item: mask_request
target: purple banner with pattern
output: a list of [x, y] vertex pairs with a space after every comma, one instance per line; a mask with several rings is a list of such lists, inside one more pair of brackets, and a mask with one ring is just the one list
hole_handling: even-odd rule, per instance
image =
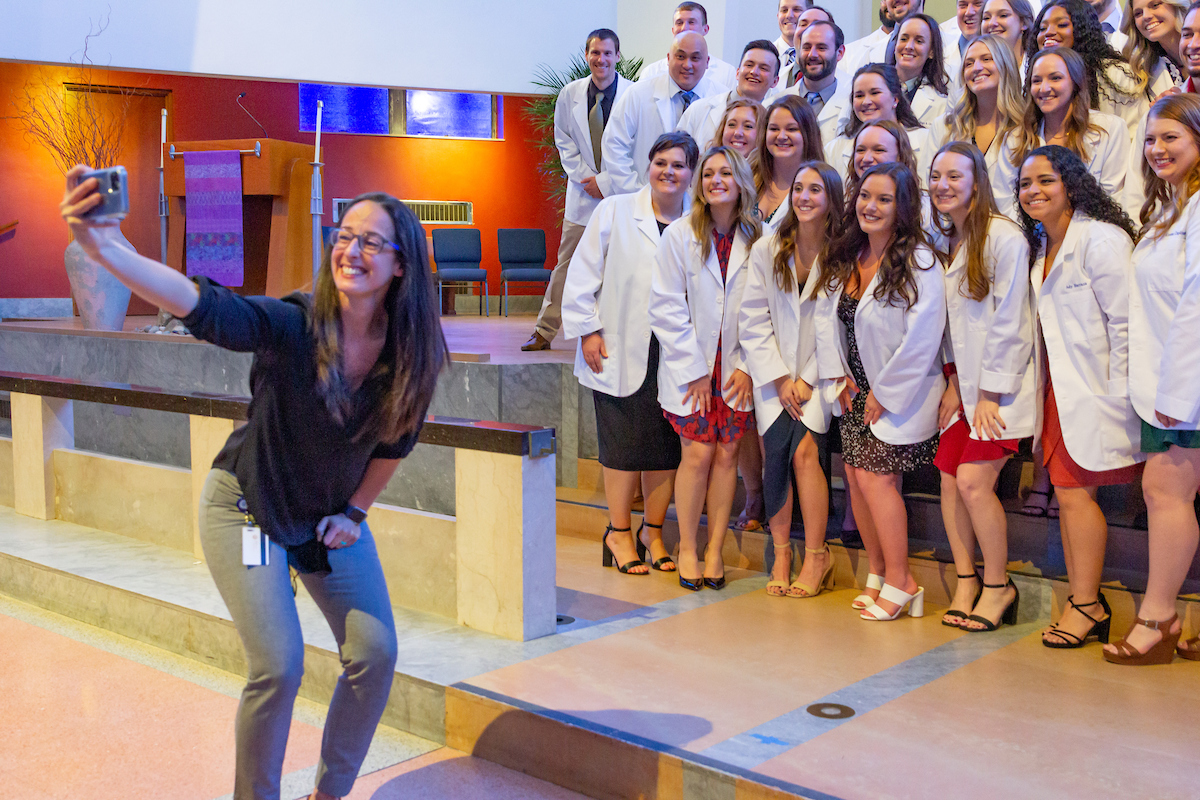
[[241, 161], [240, 152], [234, 151], [196, 151], [184, 153], [185, 170], [186, 224], [186, 272], [189, 277], [205, 276], [225, 286], [240, 287], [244, 282], [244, 266]]

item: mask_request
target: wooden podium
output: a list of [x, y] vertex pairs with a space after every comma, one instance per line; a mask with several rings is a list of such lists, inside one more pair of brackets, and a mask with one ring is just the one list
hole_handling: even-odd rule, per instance
[[167, 264], [186, 273], [185, 256], [185, 229], [186, 209], [183, 153], [189, 151], [242, 150], [241, 162], [243, 202], [244, 282], [242, 287], [231, 287], [240, 294], [280, 297], [296, 290], [312, 291], [312, 215], [310, 205], [313, 145], [264, 138], [209, 141], [172, 142], [164, 144], [164, 189], [169, 205]]

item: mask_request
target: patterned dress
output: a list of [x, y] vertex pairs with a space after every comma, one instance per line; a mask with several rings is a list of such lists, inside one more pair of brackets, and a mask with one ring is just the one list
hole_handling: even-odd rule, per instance
[[859, 387], [859, 393], [853, 398], [850, 410], [841, 417], [842, 454], [846, 464], [875, 473], [893, 474], [911, 471], [932, 463], [937, 451], [938, 437], [936, 433], [926, 441], [905, 445], [891, 445], [877, 438], [865, 423], [866, 399], [870, 389], [859, 352], [854, 330], [855, 314], [859, 301], [844, 292], [838, 302], [837, 313], [847, 332], [848, 362], [852, 376]]

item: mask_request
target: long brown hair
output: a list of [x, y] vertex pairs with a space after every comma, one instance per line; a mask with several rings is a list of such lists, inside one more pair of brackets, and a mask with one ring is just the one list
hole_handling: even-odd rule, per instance
[[772, 114], [780, 108], [790, 114], [799, 127], [802, 138], [801, 156], [803, 161], [823, 160], [823, 143], [819, 126], [810, 104], [796, 95], [784, 95], [770, 104], [762, 118], [762, 124], [756, 132], [755, 158], [753, 165], [756, 191], [760, 193], [771, 183], [774, 175], [775, 159], [766, 146], [766, 137]]
[[[801, 163], [796, 178], [807, 168], [817, 172], [823, 184], [827, 199], [827, 212], [825, 220], [824, 239], [818, 258], [818, 265], [826, 259], [831, 242], [842, 233], [844, 209], [844, 194], [840, 175], [832, 166], [821, 160], [812, 160]], [[799, 225], [789, 192], [787, 211], [777, 230], [778, 246], [773, 259], [773, 270], [777, 288], [786, 293], [800, 290], [798, 275], [799, 265], [793, 265]]]
[[896, 187], [894, 232], [879, 266], [873, 298], [891, 305], [903, 305], [907, 311], [918, 301], [918, 289], [914, 271], [928, 267], [920, 267], [916, 261], [917, 249], [928, 246], [927, 238], [922, 228], [920, 205], [920, 192], [915, 174], [905, 165], [893, 162], [873, 166], [865, 172], [855, 192], [846, 198], [845, 224], [841, 235], [831, 244], [827, 261], [822, 263], [821, 289], [828, 294], [847, 289], [856, 281], [859, 256], [868, 243], [868, 235], [862, 231], [856, 212], [856, 205], [863, 183], [872, 176], [880, 175], [890, 178]]
[[752, 245], [761, 235], [762, 227], [757, 212], [757, 195], [751, 170], [745, 158], [733, 148], [722, 146], [712, 148], [701, 158], [695, 172], [693, 195], [693, 206], [689, 216], [693, 232], [701, 246], [704, 260], [708, 258], [712, 247], [712, 233], [715, 227], [710, 207], [703, 195], [703, 171], [706, 164], [714, 156], [723, 155], [730, 165], [734, 180], [739, 190], [738, 205], [735, 217], [734, 231], [739, 232], [745, 237], [747, 246]]
[[858, 140], [866, 130], [873, 127], [882, 129], [891, 135], [897, 145], [897, 162], [906, 165], [914, 174], [918, 174], [918, 169], [916, 157], [906, 130], [898, 122], [891, 120], [878, 120], [871, 122], [865, 123], [853, 139], [854, 148], [851, 152], [846, 179], [847, 192], [856, 194], [856, 185], [860, 177], [857, 173], [854, 162], [854, 151], [857, 147]]
[[853, 138], [865, 123], [857, 115], [853, 107], [853, 97], [856, 83], [861, 76], [868, 74], [878, 75], [884, 82], [889, 91], [897, 100], [894, 112], [896, 120], [907, 129], [924, 128], [913, 112], [894, 66], [878, 63], [870, 63], [861, 67], [855, 72], [850, 89], [850, 104], [848, 116], [839, 134], [847, 138]]
[[[958, 290], [964, 296], [976, 301], [982, 301], [990, 293], [993, 275], [984, 258], [988, 230], [992, 217], [1000, 215], [992, 193], [986, 162], [982, 153], [975, 144], [964, 142], [951, 142], [940, 148], [934, 158], [933, 164], [941, 154], [951, 153], [967, 157], [972, 164], [973, 189], [963, 229], [958, 232], [952, 219], [933, 208], [933, 218], [939, 231], [947, 237], [958, 236], [961, 241], [960, 246], [966, 248], [966, 270]], [[935, 251], [946, 269], [952, 263], [952, 253]]]
[[1055, 47], [1042, 50], [1031, 56], [1023, 90], [1028, 99], [1024, 116], [1017, 131], [1018, 145], [1015, 149], [1012, 163], [1019, 168], [1029, 153], [1040, 146], [1038, 129], [1045, 117], [1031, 96], [1031, 82], [1034, 68], [1040, 59], [1051, 56], [1058, 56], [1063, 62], [1074, 86], [1074, 90], [1064, 124], [1066, 132], [1066, 147], [1078, 155], [1086, 163], [1090, 156], [1086, 151], [1084, 137], [1090, 131], [1100, 128], [1089, 119], [1091, 96], [1085, 62], [1072, 48]]
[[[387, 443], [420, 430], [449, 351], [441, 327], [433, 279], [428, 260], [425, 232], [415, 214], [401, 201], [385, 193], [366, 193], [355, 198], [347, 210], [362, 202], [373, 202], [382, 208], [391, 219], [395, 232], [396, 257], [404, 272], [391, 280], [382, 305], [387, 317], [386, 341], [381, 356], [364, 381], [371, 412], [354, 438], [372, 435]], [[332, 248], [326, 244], [313, 293], [312, 332], [316, 345], [317, 390], [334, 420], [343, 425], [354, 416], [355, 401], [346, 377], [343, 352], [340, 296], [333, 279], [331, 262]]]
[[[1139, 213], [1139, 220], [1142, 225], [1141, 237], [1149, 234], [1156, 239], [1162, 236], [1179, 218], [1188, 201], [1200, 188], [1200, 161], [1193, 166], [1187, 178], [1183, 192], [1177, 194], [1168, 183], [1156, 175], [1146, 158], [1143, 151], [1140, 161], [1145, 188], [1146, 200]], [[1159, 118], [1177, 122], [1186, 128], [1199, 148], [1200, 146], [1200, 97], [1192, 93], [1165, 96], [1155, 102], [1148, 115], [1148, 119]]]

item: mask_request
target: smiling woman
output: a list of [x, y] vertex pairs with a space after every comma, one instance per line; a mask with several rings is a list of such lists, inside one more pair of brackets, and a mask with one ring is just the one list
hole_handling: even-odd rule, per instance
[[303, 673], [304, 648], [289, 573], [293, 567], [341, 641], [345, 672], [329, 708], [314, 798], [324, 800], [349, 794], [387, 700], [396, 658], [396, 637], [388, 593], [370, 529], [365, 525], [367, 511], [416, 442], [446, 355], [422, 230], [413, 212], [385, 193], [363, 195], [352, 201], [322, 261], [314, 296], [296, 293], [284, 298], [241, 297], [205, 278], [193, 283], [176, 270], [141, 256], [121, 242], [117, 221], [98, 222], [82, 216], [99, 202], [95, 178], [79, 182], [87, 167], [70, 170], [60, 212], [84, 250], [144, 298], [182, 318], [192, 335], [227, 349], [255, 353], [251, 371], [252, 404], [247, 424], [233, 433], [214, 462], [200, 501], [200, 535], [206, 562], [244, 644], [250, 676], [237, 713], [235, 797], [277, 797], [293, 702]]

